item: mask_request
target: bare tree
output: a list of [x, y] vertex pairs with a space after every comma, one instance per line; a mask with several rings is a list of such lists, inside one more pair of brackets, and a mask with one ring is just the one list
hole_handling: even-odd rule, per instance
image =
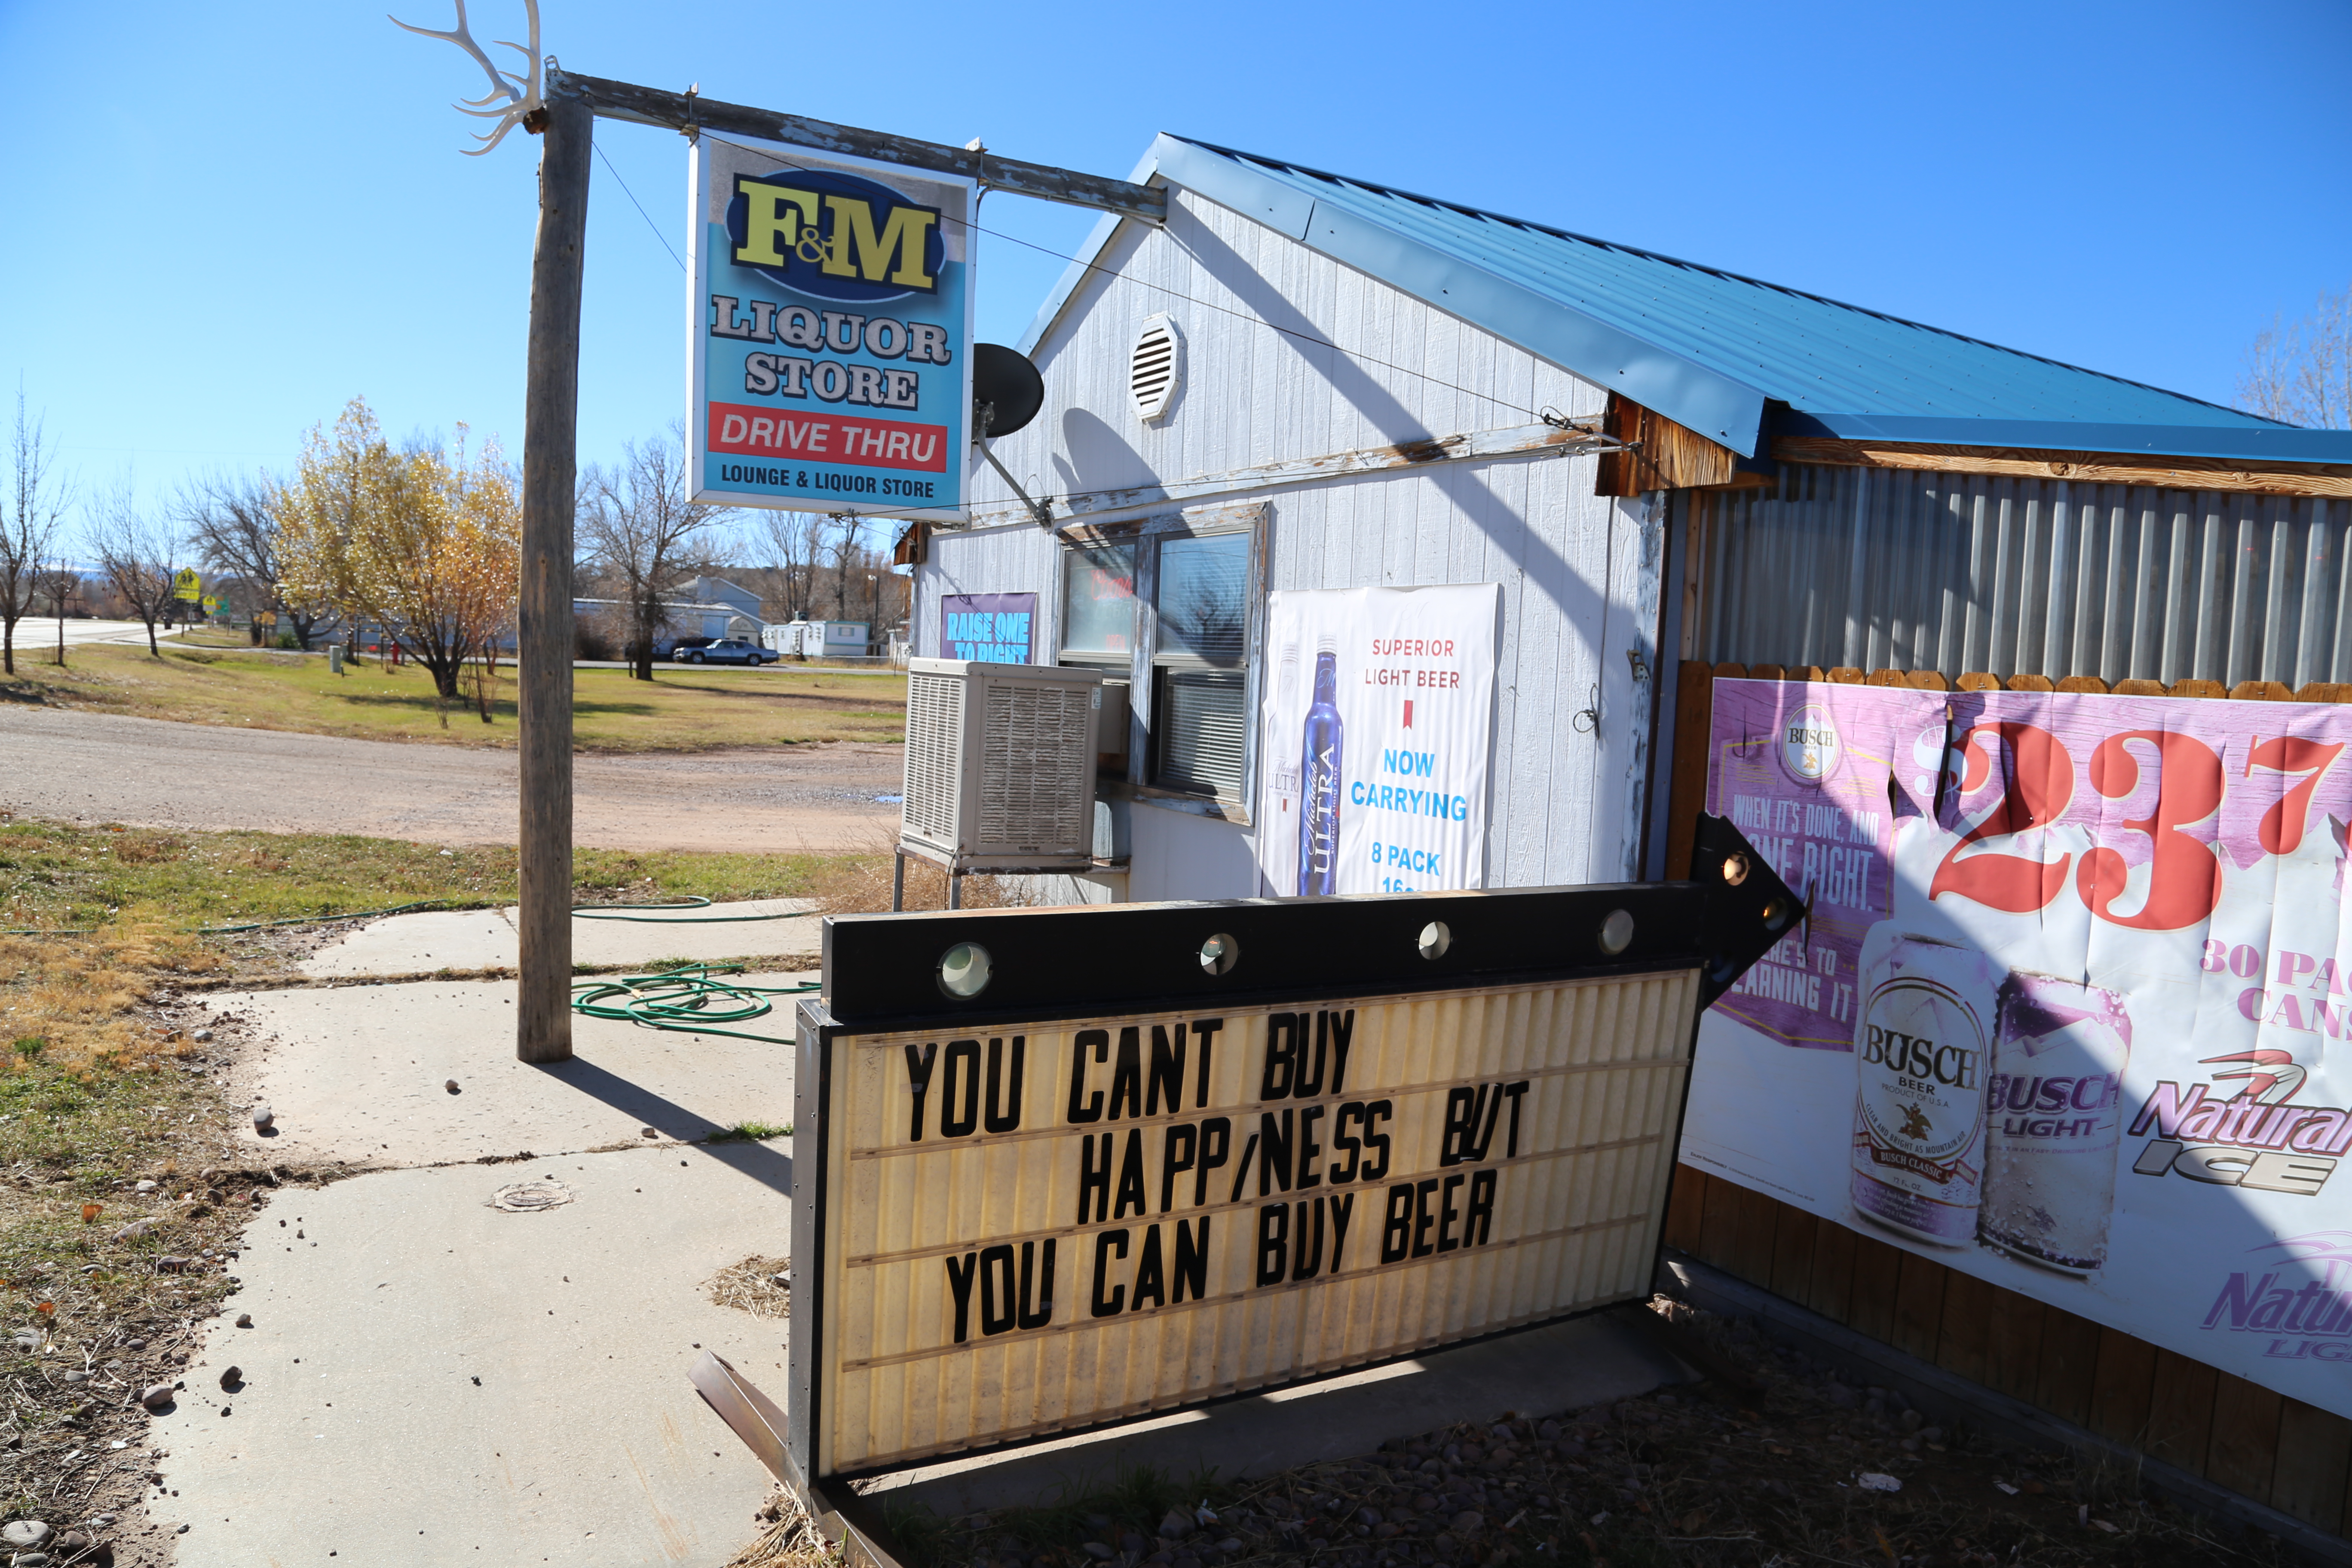
[[107, 583], [146, 628], [152, 656], [160, 657], [155, 627], [174, 604], [174, 556], [180, 542], [154, 512], [139, 507], [131, 476], [126, 473], [97, 498], [86, 542]]
[[269, 606], [283, 613], [299, 647], [308, 651], [321, 622], [332, 618], [335, 608], [326, 601], [289, 590], [285, 578], [280, 515], [284, 502], [282, 488], [267, 474], [243, 476], [214, 475], [189, 483], [180, 492], [175, 508], [192, 547], [209, 568], [246, 579], [269, 598]]
[[2277, 318], [2254, 339], [2238, 383], [2239, 405], [2263, 416], [2310, 428], [2339, 429], [2352, 427], [2352, 287], [2340, 293], [2321, 295], [2311, 313], [2289, 324]]
[[40, 595], [47, 590], [43, 575], [60, 535], [68, 499], [67, 485], [55, 471], [55, 454], [45, 436], [44, 422], [30, 419], [20, 385], [10, 440], [12, 479], [5, 514], [0, 514], [0, 669], [15, 674], [15, 637], [18, 622], [33, 612]]
[[591, 464], [582, 476], [577, 516], [579, 535], [598, 565], [614, 580], [629, 611], [625, 655], [635, 679], [652, 680], [653, 645], [664, 624], [663, 598], [699, 563], [688, 559], [705, 530], [731, 515], [733, 510], [688, 502], [683, 425], [676, 420], [663, 436], [647, 441], [625, 443], [623, 460], [610, 468]]
[[866, 553], [863, 537], [868, 520], [854, 514], [835, 514], [833, 519], [835, 531], [830, 544], [831, 563], [835, 574], [834, 596], [837, 618], [846, 619], [852, 594], [865, 585], [856, 580], [864, 569]]
[[777, 605], [785, 621], [806, 613], [813, 605], [814, 575], [823, 553], [825, 520], [820, 513], [763, 511], [759, 514], [759, 526], [782, 587]]

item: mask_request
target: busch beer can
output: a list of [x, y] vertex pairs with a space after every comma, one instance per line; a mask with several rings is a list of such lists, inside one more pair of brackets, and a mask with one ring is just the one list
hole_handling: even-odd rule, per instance
[[1864, 955], [1864, 999], [1856, 1027], [1857, 1100], [1853, 1140], [1852, 1201], [1861, 1217], [1913, 1239], [1946, 1247], [1965, 1247], [1976, 1239], [1981, 1194], [1986, 1073], [1997, 1007], [2000, 975], [1992, 962], [1973, 949], [1936, 939], [1891, 931], [1885, 923], [1873, 930]]
[[2054, 977], [2018, 972], [2002, 989], [1989, 1090], [1984, 1193], [1979, 1225], [1982, 1241], [2018, 1258], [2063, 1272], [2084, 1276], [2104, 1266], [2114, 1200], [2119, 1138], [2120, 1082], [2129, 1053], [2131, 1025], [2122, 1000], [2113, 992]]

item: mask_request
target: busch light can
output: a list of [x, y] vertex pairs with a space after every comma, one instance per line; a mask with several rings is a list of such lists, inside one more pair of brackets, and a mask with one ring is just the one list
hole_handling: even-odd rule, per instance
[[1987, 1097], [1986, 1172], [1978, 1234], [1986, 1244], [2025, 1261], [2069, 1274], [2088, 1275], [2105, 1262], [2119, 1142], [2120, 1084], [2129, 1053], [2131, 1026], [2124, 1003], [2114, 992], [2055, 977], [2018, 972], [2003, 986]]
[[1855, 1028], [1857, 1093], [1853, 1142], [1851, 1200], [1862, 1218], [1916, 1240], [1945, 1247], [1966, 1247], [1976, 1239], [1982, 1186], [1985, 1081], [2000, 987], [2000, 973], [1992, 962], [1973, 949], [1927, 937], [1891, 931], [1888, 921], [1873, 930], [1863, 956], [1864, 999]]

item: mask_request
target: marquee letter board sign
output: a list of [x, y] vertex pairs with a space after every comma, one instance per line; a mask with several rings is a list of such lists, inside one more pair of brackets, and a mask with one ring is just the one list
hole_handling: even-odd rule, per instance
[[703, 135], [693, 149], [688, 314], [690, 350], [688, 429], [692, 493], [697, 502], [946, 521], [962, 517], [971, 405], [971, 217], [974, 181], [793, 147]]
[[[827, 920], [824, 998], [802, 1005], [798, 1042], [789, 1447], [804, 1477], [860, 1473], [1317, 1376], [1644, 1296], [1650, 1289], [1698, 1013], [1800, 918], [1799, 903], [1727, 824], [1706, 820], [1691, 883]], [[984, 972], [985, 985], [961, 998], [949, 986]]]

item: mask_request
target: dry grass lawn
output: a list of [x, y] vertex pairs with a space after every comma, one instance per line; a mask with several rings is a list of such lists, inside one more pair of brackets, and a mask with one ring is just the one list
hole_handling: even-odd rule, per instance
[[[236, 1294], [234, 1240], [246, 1215], [278, 1188], [321, 1177], [295, 1168], [263, 1169], [228, 1136], [247, 1110], [221, 1077], [236, 1065], [220, 1035], [248, 1023], [210, 1005], [218, 988], [284, 969], [285, 943], [305, 940], [305, 927], [216, 931], [429, 900], [444, 908], [504, 905], [515, 898], [514, 852], [505, 847], [454, 849], [352, 837], [150, 832], [11, 819], [0, 811], [0, 1516], [77, 1520], [136, 1500], [145, 1421], [132, 1396], [143, 1386], [181, 1377], [200, 1320]], [[783, 897], [816, 892], [842, 873], [822, 858], [578, 850], [574, 889], [581, 902]]]
[[[182, 721], [376, 739], [504, 748], [516, 743], [514, 671], [500, 669], [493, 688], [490, 722], [485, 724], [469, 700], [439, 710], [429, 676], [417, 665], [386, 668], [373, 658], [347, 665], [343, 677], [331, 675], [323, 657], [274, 651], [206, 648], [167, 644], [160, 659], [141, 647], [104, 646], [73, 648], [64, 669], [20, 652], [16, 678], [0, 680], [0, 700]], [[617, 668], [575, 671], [574, 731], [578, 750], [612, 752], [678, 752], [833, 741], [896, 742], [905, 737], [905, 675], [778, 665], [758, 670], [662, 665], [652, 682], [635, 681]]]

